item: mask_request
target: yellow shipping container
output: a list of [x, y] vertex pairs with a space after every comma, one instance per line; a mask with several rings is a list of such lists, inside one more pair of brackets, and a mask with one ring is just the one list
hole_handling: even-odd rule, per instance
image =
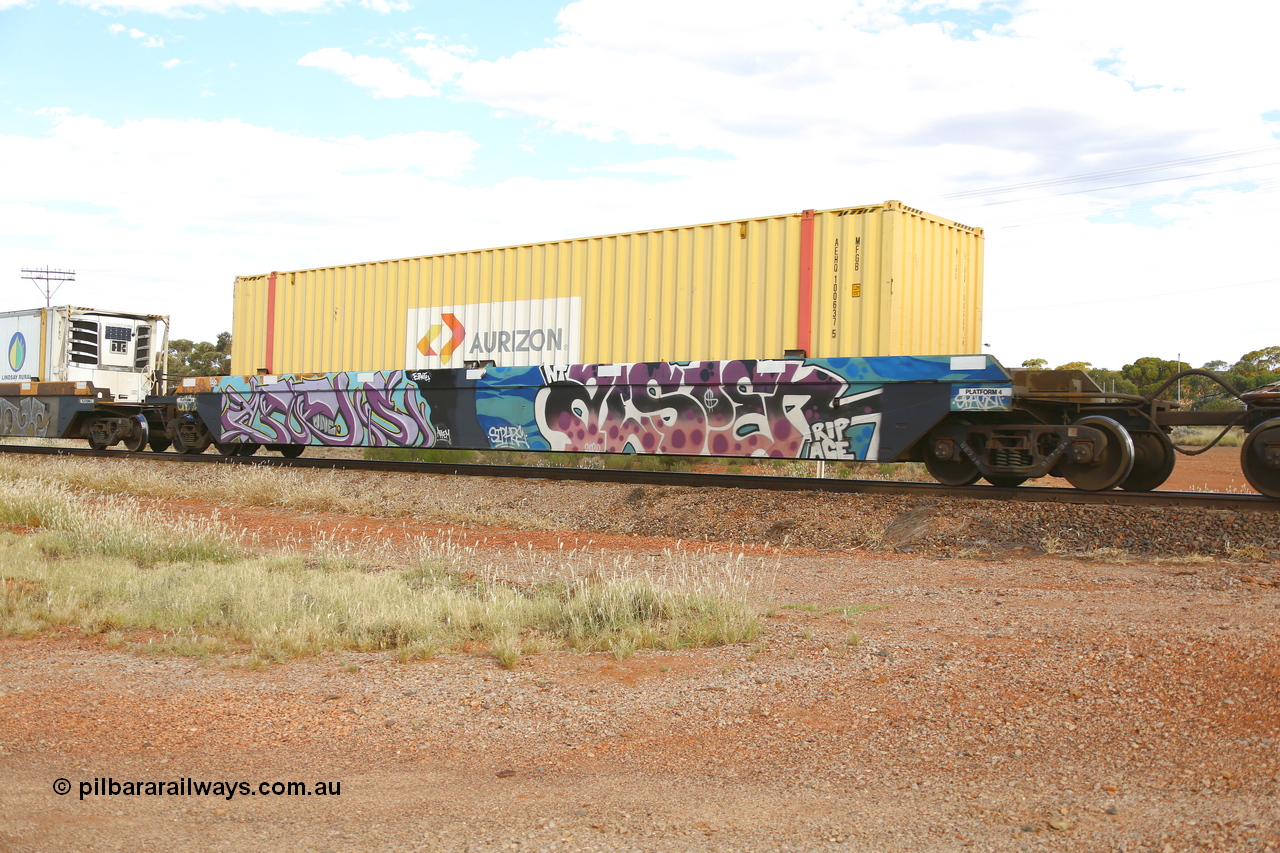
[[983, 231], [890, 201], [881, 204], [305, 270], [239, 277], [235, 281], [232, 371], [235, 375], [462, 367], [469, 361], [513, 365], [774, 358], [797, 352], [813, 357], [932, 355], [981, 352]]

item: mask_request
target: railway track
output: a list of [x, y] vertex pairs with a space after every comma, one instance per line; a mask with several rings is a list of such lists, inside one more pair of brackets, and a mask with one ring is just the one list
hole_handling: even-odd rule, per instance
[[1258, 512], [1280, 512], [1280, 502], [1260, 495], [1164, 491], [1130, 492], [1115, 490], [1092, 492], [1068, 488], [1024, 486], [1005, 488], [988, 485], [950, 486], [935, 483], [723, 474], [446, 463], [265, 456], [241, 457], [216, 454], [186, 454], [11, 445], [0, 445], [0, 453], [141, 460], [196, 464], [254, 465], [268, 467], [385, 472], [671, 486], [955, 498], [983, 500], [1122, 506], [1181, 507]]

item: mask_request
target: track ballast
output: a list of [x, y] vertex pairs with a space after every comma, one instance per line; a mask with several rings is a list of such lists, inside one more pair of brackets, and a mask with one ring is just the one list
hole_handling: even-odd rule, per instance
[[264, 456], [243, 457], [214, 454], [185, 454], [13, 445], [0, 445], [0, 452], [22, 454], [270, 467], [528, 479], [713, 488], [908, 496], [1069, 504], [1097, 504], [1115, 506], [1180, 507], [1260, 512], [1280, 512], [1280, 500], [1248, 494], [1163, 491], [1139, 492], [1112, 490], [1093, 492], [1069, 488], [1021, 486], [1009, 489], [990, 485], [948, 486], [936, 483], [728, 474], [451, 463]]

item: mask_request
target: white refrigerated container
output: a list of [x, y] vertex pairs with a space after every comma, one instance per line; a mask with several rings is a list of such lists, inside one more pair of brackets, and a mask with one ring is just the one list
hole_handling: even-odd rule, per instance
[[101, 310], [69, 306], [0, 313], [0, 342], [5, 348], [0, 364], [0, 382], [68, 381], [92, 383], [96, 389], [108, 391], [117, 402], [139, 402], [149, 394], [159, 392], [159, 384], [166, 369], [169, 319], [165, 316]]

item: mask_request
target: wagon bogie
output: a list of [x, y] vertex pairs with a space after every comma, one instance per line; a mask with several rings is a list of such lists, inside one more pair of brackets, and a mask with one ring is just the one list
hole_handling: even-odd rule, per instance
[[136, 452], [149, 445], [153, 429], [145, 413], [139, 412], [128, 413], [120, 412], [104, 412], [84, 420], [81, 432], [92, 449], [103, 450], [121, 443], [127, 451]]

